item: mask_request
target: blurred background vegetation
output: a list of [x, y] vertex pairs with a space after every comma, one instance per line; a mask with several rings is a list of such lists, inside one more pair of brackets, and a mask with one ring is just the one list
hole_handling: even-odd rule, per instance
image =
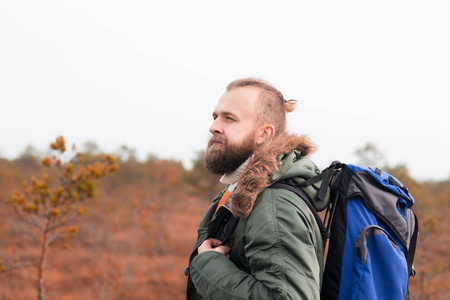
[[[185, 299], [186, 278], [183, 272], [196, 237], [196, 230], [201, 217], [215, 194], [224, 187], [217, 177], [203, 170], [203, 152], [199, 151], [191, 169], [186, 169], [180, 161], [162, 159], [150, 154], [145, 161], [138, 161], [132, 148], [124, 146], [111, 155], [106, 156], [94, 142], [86, 142], [80, 150], [73, 147], [63, 152], [56, 142], [51, 150], [43, 154], [29, 146], [17, 159], [0, 159], [0, 299]], [[415, 211], [419, 218], [420, 232], [415, 263], [417, 274], [410, 283], [411, 299], [450, 299], [450, 272], [448, 264], [450, 237], [450, 222], [445, 216], [450, 210], [450, 179], [441, 181], [418, 181], [410, 176], [406, 165], [388, 166], [384, 160], [382, 152], [373, 144], [368, 144], [355, 151], [361, 165], [375, 165], [392, 174], [406, 185], [416, 200]], [[81, 178], [93, 185], [86, 195], [82, 195], [83, 188], [71, 182]], [[20, 203], [36, 205], [28, 211], [35, 214], [19, 216], [17, 207]], [[39, 212], [53, 225], [51, 232], [37, 220]], [[91, 170], [92, 177], [75, 177], [81, 170]], [[54, 195], [67, 195], [57, 208]]]

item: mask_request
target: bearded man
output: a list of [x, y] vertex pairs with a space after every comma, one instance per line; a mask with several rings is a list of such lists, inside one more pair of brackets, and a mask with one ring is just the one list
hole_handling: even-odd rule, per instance
[[[247, 78], [231, 82], [212, 113], [213, 121], [210, 131], [213, 136], [208, 144], [204, 160], [206, 169], [212, 173], [223, 175], [221, 182], [229, 186], [216, 196], [200, 223], [197, 241], [185, 272], [188, 276], [187, 299], [319, 299], [323, 265], [323, 245], [320, 231], [312, 213], [303, 200], [290, 190], [271, 188], [270, 185], [278, 181], [290, 180], [295, 183], [302, 183], [321, 172], [307, 157], [315, 148], [306, 137], [287, 133], [286, 114], [295, 108], [295, 100], [286, 101], [283, 96], [273, 85], [261, 79]], [[310, 201], [315, 201], [317, 190], [312, 185], [304, 191]], [[235, 228], [230, 228], [230, 218], [234, 220]]]

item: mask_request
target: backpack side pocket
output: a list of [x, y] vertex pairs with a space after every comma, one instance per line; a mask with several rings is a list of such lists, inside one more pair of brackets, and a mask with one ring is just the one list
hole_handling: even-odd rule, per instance
[[402, 299], [406, 296], [408, 277], [408, 270], [405, 256], [398, 246], [388, 233], [382, 227], [375, 225], [370, 225], [363, 228], [360, 233], [355, 244], [356, 254], [354, 258], [353, 274], [351, 294], [349, 299]]

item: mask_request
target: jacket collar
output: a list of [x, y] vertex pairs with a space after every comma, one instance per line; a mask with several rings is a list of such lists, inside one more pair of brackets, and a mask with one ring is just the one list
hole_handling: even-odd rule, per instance
[[281, 157], [290, 153], [295, 150], [299, 151], [301, 156], [308, 156], [315, 151], [315, 147], [311, 141], [305, 136], [300, 136], [293, 134], [284, 133], [269, 140], [255, 151], [252, 157], [250, 157], [244, 171], [240, 177], [236, 188], [230, 197], [230, 207], [232, 214], [239, 218], [246, 218], [251, 212], [256, 199], [260, 191], [271, 184], [271, 179], [276, 174], [278, 179], [283, 174], [277, 174]]

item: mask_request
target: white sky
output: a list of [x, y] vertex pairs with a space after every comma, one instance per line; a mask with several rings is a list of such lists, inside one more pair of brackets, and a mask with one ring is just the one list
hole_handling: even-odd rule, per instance
[[168, 1], [28, 0], [2, 0], [0, 4], [0, 156], [15, 158], [30, 144], [43, 151], [59, 135], [80, 146], [87, 140], [96, 142], [104, 152], [115, 152], [122, 144], [136, 149], [139, 156], [144, 158], [150, 153], [166, 158], [180, 159], [188, 166], [196, 151], [203, 150], [208, 139], [212, 110], [229, 82], [239, 77], [256, 76], [270, 80], [286, 97], [299, 100], [299, 107], [290, 117], [293, 132], [308, 134], [320, 149], [312, 158], [322, 168], [335, 159], [350, 163], [355, 161], [354, 151], [371, 141], [383, 152], [390, 165], [405, 163], [416, 179], [446, 179], [450, 177], [450, 119], [450, 1]]

